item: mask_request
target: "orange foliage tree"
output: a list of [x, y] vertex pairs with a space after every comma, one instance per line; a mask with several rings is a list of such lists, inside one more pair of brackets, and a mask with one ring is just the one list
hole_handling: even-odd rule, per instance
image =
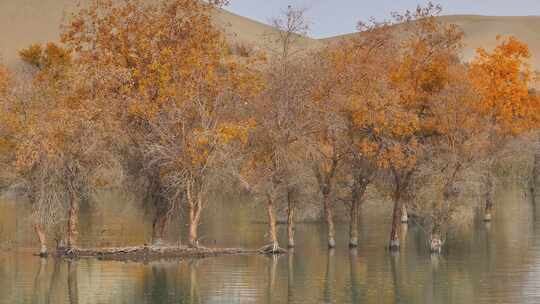
[[485, 119], [485, 156], [487, 171], [484, 178], [485, 186], [485, 220], [490, 221], [492, 216], [493, 202], [493, 182], [492, 177], [493, 163], [497, 153], [503, 149], [506, 142], [513, 137], [532, 130], [538, 127], [540, 106], [539, 98], [529, 93], [532, 87], [533, 75], [527, 62], [530, 57], [530, 53], [527, 45], [513, 37], [504, 38], [500, 36], [496, 39], [500, 42], [493, 51], [489, 52], [481, 48], [477, 49], [477, 55], [471, 63], [468, 75], [472, 85], [476, 92], [475, 105], [474, 110]]
[[242, 50], [240, 58], [232, 54], [222, 32], [213, 25], [212, 13], [227, 1], [169, 0], [94, 0], [71, 17], [63, 27], [62, 45], [51, 43], [44, 45], [36, 44], [20, 51], [20, 56], [31, 68], [31, 82], [26, 86], [16, 82], [5, 67], [0, 66], [0, 158], [26, 184], [34, 209], [34, 226], [41, 245], [41, 255], [47, 254], [45, 230], [67, 216], [66, 238], [68, 250], [76, 247], [80, 201], [106, 182], [99, 178], [100, 169], [110, 170], [118, 157], [133, 180], [143, 175], [146, 193], [156, 210], [153, 225], [153, 242], [161, 243], [171, 214], [185, 208], [189, 215], [189, 246], [199, 247], [198, 229], [204, 207], [209, 203], [211, 187], [230, 172], [265, 198], [271, 243], [262, 251], [279, 254], [275, 207], [278, 201], [286, 201], [289, 247], [295, 247], [294, 230], [295, 213], [304, 181], [300, 176], [309, 162], [323, 201], [329, 248], [335, 246], [333, 207], [340, 177], [346, 181], [350, 204], [349, 246], [358, 246], [358, 210], [369, 185], [378, 177], [390, 187], [393, 210], [389, 249], [399, 249], [400, 221], [407, 221], [407, 206], [412, 207], [416, 189], [427, 179], [436, 184], [436, 197], [424, 213], [431, 221], [431, 250], [440, 251], [445, 226], [451, 217], [463, 172], [478, 161], [487, 163], [485, 219], [491, 220], [493, 183], [491, 173], [494, 160], [509, 139], [538, 128], [540, 100], [530, 92], [533, 75], [526, 61], [531, 57], [527, 45], [512, 37], [502, 39], [493, 51], [478, 49], [476, 58], [468, 65], [459, 61], [463, 35], [459, 28], [436, 19], [441, 9], [432, 4], [393, 17], [396, 22], [361, 24], [357, 35], [307, 55], [295, 48], [307, 29], [302, 10], [289, 7], [283, 18], [276, 20], [278, 49], [260, 71], [251, 67], [261, 61]]
[[358, 123], [358, 119], [367, 115], [386, 93], [384, 72], [389, 67], [395, 46], [389, 25], [385, 23], [375, 23], [371, 24], [360, 24], [359, 29], [360, 33], [350, 39], [332, 44], [315, 54], [314, 70], [309, 72], [315, 75], [311, 97], [312, 101], [311, 108], [315, 122], [313, 141], [316, 153], [312, 165], [323, 197], [325, 217], [328, 227], [329, 247], [335, 246], [333, 223], [332, 200], [336, 199], [337, 178], [350, 177], [350, 213], [349, 246], [354, 247], [358, 246], [358, 212], [368, 186], [373, 180], [377, 171], [376, 159], [377, 151], [371, 151], [369, 158], [362, 144], [371, 137], [366, 123]]
[[10, 152], [12, 152], [12, 145], [14, 144], [12, 141], [13, 128], [15, 127], [12, 122], [11, 108], [12, 104], [11, 94], [13, 81], [10, 72], [7, 68], [0, 64], [0, 108], [3, 114], [0, 118], [0, 155], [2, 160], [2, 164], [7, 165], [9, 162]]
[[434, 135], [426, 139], [422, 167], [415, 177], [415, 192], [421, 193], [426, 193], [429, 197], [424, 201], [420, 196], [411, 203], [411, 207], [418, 216], [422, 217], [430, 232], [430, 249], [434, 252], [441, 251], [446, 232], [452, 219], [462, 207], [470, 208], [470, 206], [463, 206], [458, 199], [464, 184], [468, 182], [463, 174], [482, 159], [484, 122], [483, 118], [474, 111], [474, 91], [468, 79], [462, 76], [467, 73], [466, 65], [455, 61], [448, 69], [448, 82], [446, 86], [434, 100], [431, 115], [433, 126], [432, 131]]
[[399, 224], [406, 209], [406, 202], [410, 200], [412, 195], [410, 187], [413, 178], [424, 158], [428, 142], [440, 134], [434, 131], [438, 120], [433, 113], [438, 105], [435, 101], [448, 85], [450, 66], [458, 61], [458, 54], [461, 46], [462, 34], [455, 25], [446, 25], [435, 18], [440, 12], [440, 7], [429, 4], [425, 8], [418, 7], [416, 11], [394, 16], [399, 25], [393, 28], [397, 31], [394, 37], [397, 44], [396, 53], [389, 58], [393, 65], [385, 69], [387, 90], [377, 104], [356, 113], [355, 123], [367, 130], [370, 134], [361, 144], [364, 153], [376, 157], [377, 165], [389, 174], [389, 182], [392, 186], [392, 197], [394, 205], [389, 247], [393, 249], [399, 248]]
[[18, 177], [24, 181], [33, 204], [37, 222], [35, 228], [42, 246], [41, 254], [46, 254], [46, 241], [43, 229], [67, 217], [66, 235], [65, 240], [68, 250], [77, 246], [79, 207], [80, 201], [89, 197], [90, 191], [101, 186], [96, 177], [99, 171], [108, 166], [111, 156], [105, 146], [108, 141], [107, 122], [99, 104], [100, 100], [82, 76], [86, 72], [74, 65], [69, 51], [55, 44], [51, 43], [45, 46], [34, 45], [20, 52], [21, 59], [34, 67], [32, 84], [25, 93], [17, 97], [11, 108], [11, 114], [16, 128], [13, 132], [15, 147], [15, 166]]
[[0, 172], [3, 185], [9, 185], [13, 177], [14, 168], [13, 168], [15, 153], [16, 140], [15, 135], [20, 128], [18, 118], [16, 115], [16, 106], [14, 90], [15, 81], [14, 81], [12, 73], [8, 68], [0, 64], [0, 148], [0, 162], [2, 165]]
[[154, 242], [162, 237], [167, 217], [179, 202], [186, 202], [190, 217], [189, 242], [190, 246], [198, 246], [197, 229], [206, 198], [208, 174], [214, 169], [216, 155], [219, 145], [233, 136], [241, 137], [243, 125], [237, 125], [229, 114], [257, 91], [258, 84], [256, 75], [247, 68], [247, 63], [240, 63], [230, 54], [221, 32], [213, 26], [210, 14], [215, 7], [222, 5], [224, 1], [168, 0], [150, 3], [138, 1], [93, 1], [88, 8], [82, 9], [65, 27], [62, 39], [77, 56], [77, 62], [94, 67], [96, 74], [105, 71], [116, 78], [112, 83], [95, 82], [96, 89], [107, 93], [116, 110], [115, 115], [120, 124], [121, 137], [126, 139], [123, 149], [125, 155], [130, 155], [136, 168], [128, 168], [132, 172], [146, 175], [154, 183], [159, 183], [160, 194], [168, 201], [161, 215], [154, 223]]
[[260, 96], [251, 104], [249, 114], [256, 123], [250, 132], [250, 142], [244, 151], [246, 155], [245, 162], [240, 174], [251, 190], [263, 198], [267, 212], [269, 227], [268, 233], [270, 244], [264, 248], [267, 252], [278, 253], [282, 251], [279, 245], [276, 224], [276, 207], [281, 200], [286, 204], [287, 222], [287, 244], [289, 248], [295, 247], [294, 231], [295, 215], [301, 190], [302, 174], [298, 169], [301, 165], [307, 141], [307, 133], [311, 124], [310, 113], [307, 109], [310, 92], [309, 88], [311, 77], [305, 70], [309, 60], [298, 43], [308, 29], [304, 17], [304, 11], [290, 6], [274, 23], [279, 32], [271, 36], [271, 42], [275, 44], [277, 52], [269, 54], [268, 59], [261, 72], [263, 76], [264, 86]]

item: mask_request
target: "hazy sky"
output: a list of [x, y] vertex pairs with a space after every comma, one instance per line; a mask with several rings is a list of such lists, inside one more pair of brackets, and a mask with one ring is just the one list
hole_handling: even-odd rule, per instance
[[[318, 38], [353, 32], [358, 20], [365, 20], [371, 16], [381, 19], [389, 18], [391, 11], [401, 11], [415, 8], [417, 4], [426, 4], [426, 0], [230, 0], [231, 3], [227, 9], [235, 13], [266, 23], [272, 17], [278, 16], [281, 10], [290, 4], [294, 6], [308, 9], [307, 16], [311, 26], [310, 35]], [[436, 2], [443, 6], [443, 14], [472, 14], [508, 16], [540, 15], [540, 0], [441, 0]]]

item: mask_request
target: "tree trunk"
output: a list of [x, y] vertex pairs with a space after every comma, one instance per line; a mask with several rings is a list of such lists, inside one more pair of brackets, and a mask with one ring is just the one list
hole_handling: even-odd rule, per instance
[[195, 248], [199, 246], [198, 235], [198, 220], [193, 219], [190, 221], [189, 236], [189, 246]]
[[486, 189], [485, 190], [485, 206], [484, 221], [489, 222], [492, 220], [493, 206], [493, 182], [492, 177], [490, 173], [488, 173], [486, 177], [485, 184]]
[[435, 222], [434, 222], [431, 235], [430, 238], [430, 251], [433, 253], [441, 253], [443, 242], [442, 244], [441, 233], [440, 224], [438, 221], [438, 219], [434, 219]]
[[288, 205], [287, 212], [287, 222], [288, 242], [288, 246], [289, 248], [293, 248], [295, 247], [294, 234], [295, 230], [294, 223], [294, 210], [295, 212], [294, 204], [292, 196], [291, 191], [288, 191], [287, 194]]
[[157, 213], [154, 219], [152, 227], [153, 228], [152, 233], [152, 243], [155, 245], [161, 245], [163, 244], [163, 240], [166, 227], [167, 226], [168, 218], [166, 214]]
[[38, 237], [39, 243], [40, 243], [40, 247], [39, 256], [44, 257], [48, 256], [47, 243], [46, 235], [42, 226], [40, 225], [42, 224], [35, 223], [34, 225], [34, 229]]
[[408, 216], [407, 207], [405, 203], [402, 204], [401, 213], [401, 223], [408, 223], [409, 218]]
[[365, 192], [367, 187], [369, 183], [369, 180], [360, 176], [356, 176], [352, 190], [351, 201], [350, 216], [349, 239], [349, 248], [356, 248], [358, 245], [358, 223], [359, 209], [363, 201]]
[[273, 201], [269, 194], [268, 196], [267, 201], [267, 207], [269, 226], [269, 234], [272, 247], [272, 252], [277, 252], [279, 248], [279, 244], [277, 236], [276, 224], [276, 220], [274, 212]]
[[537, 143], [536, 151], [535, 152], [534, 156], [534, 160], [532, 176], [530, 185], [532, 197], [534, 202], [536, 201], [536, 194], [537, 196], [536, 190], [539, 186], [538, 183], [540, 180], [540, 143]]
[[171, 202], [164, 196], [165, 190], [158, 170], [153, 170], [149, 176], [150, 183], [147, 190], [145, 200], [148, 204], [152, 204], [155, 210], [155, 214], [152, 226], [152, 244], [157, 245], [162, 245], [164, 236], [169, 220], [169, 213], [171, 209]]
[[324, 189], [323, 192], [324, 207], [325, 213], [325, 219], [328, 229], [328, 247], [331, 248], [335, 248], [336, 244], [335, 239], [335, 230], [333, 216], [333, 210], [330, 196], [330, 192], [328, 189]]
[[194, 248], [199, 246], [198, 233], [198, 226], [199, 226], [201, 210], [200, 207], [196, 207], [197, 203], [193, 203], [189, 205], [191, 205], [190, 212], [189, 238], [189, 246]]
[[358, 199], [354, 199], [351, 201], [350, 216], [349, 238], [349, 246], [350, 248], [354, 248], [358, 246], [358, 213], [360, 201], [359, 203]]
[[394, 194], [394, 204], [392, 222], [391, 232], [390, 236], [389, 249], [392, 250], [399, 250], [400, 245], [399, 243], [400, 225], [402, 209], [402, 200], [399, 193]]
[[189, 246], [194, 248], [199, 247], [198, 228], [203, 207], [201, 194], [200, 191], [200, 187], [196, 189], [194, 181], [190, 181], [187, 188], [187, 198], [189, 206], [189, 221], [190, 219], [189, 228], [189, 238], [188, 242]]
[[68, 231], [67, 245], [68, 249], [75, 248], [77, 244], [78, 227], [79, 213], [79, 202], [78, 198], [75, 194], [71, 194], [70, 197], [69, 213], [68, 224]]

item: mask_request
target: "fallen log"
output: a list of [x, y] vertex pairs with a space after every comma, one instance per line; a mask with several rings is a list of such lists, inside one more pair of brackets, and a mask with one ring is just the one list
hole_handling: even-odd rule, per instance
[[231, 255], [257, 255], [263, 253], [258, 250], [253, 250], [238, 248], [208, 248], [204, 247], [170, 246], [157, 246], [146, 245], [142, 246], [123, 247], [103, 248], [82, 248], [60, 249], [55, 252], [56, 256], [68, 258], [96, 258], [106, 260], [129, 260], [142, 261], [163, 259], [184, 258], [201, 258], [222, 256]]

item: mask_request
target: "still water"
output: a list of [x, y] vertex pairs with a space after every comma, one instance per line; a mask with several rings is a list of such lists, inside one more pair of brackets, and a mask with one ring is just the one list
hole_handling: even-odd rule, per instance
[[[324, 226], [317, 224], [300, 224], [297, 229], [297, 248], [293, 254], [276, 257], [252, 256], [211, 258], [201, 260], [163, 261], [146, 263], [101, 261], [94, 259], [84, 259], [73, 261], [37, 258], [31, 255], [35, 248], [35, 241], [28, 229], [28, 208], [24, 202], [5, 200], [0, 203], [0, 248], [0, 303], [130, 303], [426, 303], [540, 303], [540, 213], [521, 188], [510, 186], [498, 189], [494, 222], [488, 225], [478, 221], [470, 228], [455, 232], [447, 242], [446, 252], [439, 256], [431, 256], [426, 249], [426, 239], [424, 231], [413, 223], [409, 224], [402, 240], [404, 245], [399, 255], [392, 255], [384, 249], [389, 227], [390, 206], [378, 204], [367, 204], [363, 206], [360, 224], [360, 248], [351, 252], [347, 247], [347, 224], [338, 225], [338, 249], [329, 251], [326, 247]], [[149, 220], [142, 221], [144, 211], [131, 203], [117, 203], [122, 200], [113, 196], [104, 196], [98, 205], [87, 206], [81, 221], [81, 243], [85, 246], [129, 245], [144, 242], [149, 236]], [[226, 199], [212, 208], [202, 227], [203, 243], [213, 246], [240, 246], [254, 248], [264, 244], [265, 225], [252, 222], [258, 216], [264, 216], [251, 208], [230, 208], [234, 203]], [[170, 234], [170, 239], [177, 239], [174, 229]], [[281, 235], [285, 234], [285, 227], [280, 227]]]

